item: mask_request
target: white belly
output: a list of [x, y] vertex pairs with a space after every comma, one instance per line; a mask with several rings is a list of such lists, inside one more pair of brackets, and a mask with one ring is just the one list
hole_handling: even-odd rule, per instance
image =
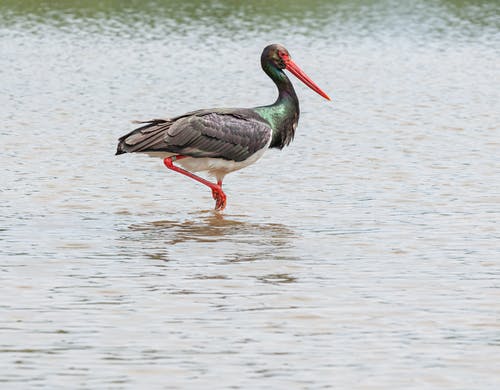
[[[209, 175], [214, 177], [218, 180], [222, 180], [226, 174], [242, 169], [254, 163], [262, 157], [268, 146], [267, 144], [265, 147], [259, 150], [244, 161], [235, 161], [218, 158], [203, 157], [199, 158], [191, 157], [186, 158], [175, 161], [174, 164], [178, 165], [191, 172], [201, 172], [206, 171]], [[152, 157], [161, 158], [171, 157], [176, 154], [161, 152], [150, 152], [146, 154]]]

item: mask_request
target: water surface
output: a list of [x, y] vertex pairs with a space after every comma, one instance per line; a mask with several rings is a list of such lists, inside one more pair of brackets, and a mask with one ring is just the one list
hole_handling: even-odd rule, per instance
[[[500, 117], [499, 94], [500, 33], [499, 8], [495, 1], [388, 1], [236, 2], [166, 1], [128, 2], [7, 1], [0, 5], [1, 184], [0, 225], [2, 296], [0, 323], [0, 379], [6, 388], [224, 388], [414, 388], [495, 389], [499, 384], [500, 332]], [[273, 42], [283, 43], [302, 67], [334, 100], [329, 104], [295, 80], [303, 111], [294, 143], [282, 151], [270, 150], [259, 163], [225, 178], [228, 207], [223, 214], [214, 213], [210, 190], [165, 169], [160, 161], [133, 155], [114, 156], [117, 137], [134, 128], [130, 120], [166, 117], [194, 109], [217, 106], [255, 106], [272, 102], [277, 92], [258, 64], [262, 47]]]

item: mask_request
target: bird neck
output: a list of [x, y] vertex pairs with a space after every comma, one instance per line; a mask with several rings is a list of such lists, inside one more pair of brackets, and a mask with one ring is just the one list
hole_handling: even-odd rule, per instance
[[273, 81], [276, 85], [278, 89], [278, 98], [272, 105], [258, 107], [254, 109], [259, 115], [269, 122], [273, 131], [270, 147], [281, 149], [292, 141], [294, 136], [299, 117], [299, 104], [298, 99], [291, 82], [285, 73], [281, 70], [273, 66], [267, 64], [263, 64], [263, 69]]

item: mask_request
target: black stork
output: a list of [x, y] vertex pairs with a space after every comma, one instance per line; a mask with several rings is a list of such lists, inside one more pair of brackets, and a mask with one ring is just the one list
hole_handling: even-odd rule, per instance
[[[162, 158], [166, 167], [189, 177], [211, 188], [213, 197], [216, 202], [215, 209], [221, 211], [226, 207], [226, 195], [222, 189], [222, 182], [226, 174], [243, 168], [259, 160], [267, 148], [277, 148], [281, 149], [293, 140], [299, 117], [299, 102], [291, 82], [283, 70], [288, 70], [313, 90], [329, 101], [329, 96], [318, 87], [292, 60], [286, 48], [278, 44], [271, 44], [264, 49], [261, 56], [261, 65], [264, 71], [276, 84], [279, 94], [277, 100], [271, 105], [248, 108], [225, 108], [203, 109], [168, 119], [156, 119], [140, 122], [144, 125], [119, 138], [116, 154], [139, 152]], [[216, 184], [202, 178], [191, 172], [207, 171], [218, 180]], [[174, 162], [179, 163], [183, 168], [178, 167]]]

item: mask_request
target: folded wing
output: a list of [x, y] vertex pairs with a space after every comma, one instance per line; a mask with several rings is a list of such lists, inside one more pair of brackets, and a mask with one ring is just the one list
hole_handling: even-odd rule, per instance
[[119, 139], [117, 154], [135, 152], [166, 152], [196, 157], [212, 157], [238, 161], [243, 161], [259, 150], [265, 147], [270, 141], [272, 130], [268, 123], [252, 110], [242, 109], [229, 110], [225, 109], [220, 111], [204, 110], [186, 114], [171, 120], [154, 120], [124, 136]]

